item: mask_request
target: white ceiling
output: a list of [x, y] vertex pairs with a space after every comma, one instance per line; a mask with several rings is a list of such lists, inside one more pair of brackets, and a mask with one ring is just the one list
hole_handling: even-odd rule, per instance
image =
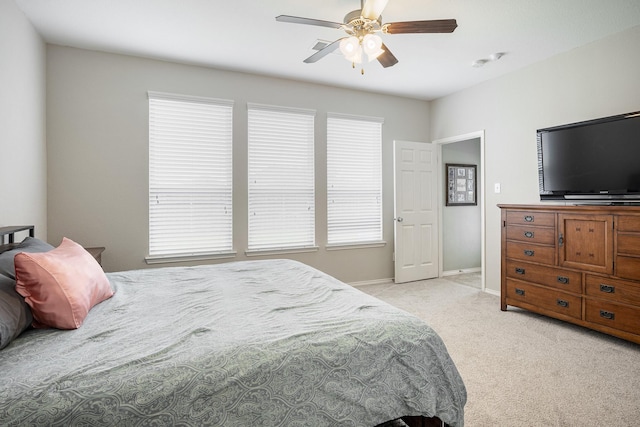
[[[384, 93], [429, 100], [444, 96], [640, 24], [640, 0], [390, 0], [382, 15], [383, 22], [456, 18], [459, 27], [452, 34], [405, 34], [383, 35], [384, 43], [400, 61], [395, 66], [385, 69], [376, 61], [366, 64], [364, 76], [339, 54], [331, 54], [314, 64], [303, 63], [304, 59], [315, 52], [312, 47], [318, 39], [332, 41], [344, 35], [339, 29], [276, 22], [275, 17], [281, 14], [341, 22], [345, 14], [360, 7], [359, 0], [97, 0], [15, 0], [47, 43], [153, 58]], [[505, 56], [480, 68], [472, 67], [473, 61], [504, 51]]]

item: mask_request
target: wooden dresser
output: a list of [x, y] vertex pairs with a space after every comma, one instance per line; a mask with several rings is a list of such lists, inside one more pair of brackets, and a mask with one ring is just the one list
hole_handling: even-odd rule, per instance
[[501, 208], [502, 232], [501, 310], [506, 311], [508, 305], [515, 306], [622, 338], [640, 344], [640, 207], [620, 206], [497, 205]]

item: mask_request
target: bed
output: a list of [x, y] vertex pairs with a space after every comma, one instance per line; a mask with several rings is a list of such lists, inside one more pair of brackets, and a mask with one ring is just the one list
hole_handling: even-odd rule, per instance
[[264, 260], [185, 267], [172, 267], [105, 273], [114, 295], [93, 306], [78, 329], [27, 328], [0, 351], [0, 419], [3, 425], [93, 425], [144, 426], [148, 425], [277, 426], [372, 426], [435, 425], [464, 426], [465, 386], [440, 337], [423, 321], [359, 291], [307, 265], [289, 260]]

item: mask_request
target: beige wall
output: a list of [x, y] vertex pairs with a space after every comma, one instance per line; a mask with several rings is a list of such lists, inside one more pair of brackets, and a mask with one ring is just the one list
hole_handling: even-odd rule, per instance
[[[539, 203], [537, 175], [536, 129], [640, 110], [640, 25], [627, 31], [555, 57], [513, 73], [432, 102], [431, 113], [432, 139], [445, 138], [485, 129], [486, 254], [486, 285], [489, 290], [498, 291], [500, 286], [500, 213], [496, 205], [500, 203]], [[501, 183], [502, 191], [499, 195], [493, 192], [494, 183]]]
[[[393, 277], [393, 208], [392, 143], [393, 139], [425, 141], [429, 138], [429, 106], [427, 102], [205, 68], [57, 46], [47, 46], [47, 110], [49, 242], [57, 245], [64, 235], [85, 245], [107, 246], [103, 261], [106, 271], [145, 268], [144, 258], [148, 250], [148, 90], [229, 99], [234, 101], [234, 245], [238, 253], [237, 260], [246, 259], [247, 227], [246, 106], [249, 102], [316, 109], [316, 240], [320, 248], [319, 252], [286, 256], [308, 263], [349, 283]], [[383, 117], [383, 206], [385, 247], [334, 251], [326, 251], [326, 112], [333, 112]]]
[[36, 226], [37, 237], [47, 239], [46, 196], [47, 187], [46, 178], [45, 109], [45, 45], [39, 36], [13, 0], [0, 0], [0, 160], [0, 226], [32, 224]]

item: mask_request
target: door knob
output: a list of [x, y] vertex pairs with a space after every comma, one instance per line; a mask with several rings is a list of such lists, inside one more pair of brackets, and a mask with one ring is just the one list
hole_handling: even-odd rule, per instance
[[398, 217], [394, 219], [398, 222], [403, 222], [403, 218], [402, 217]]

